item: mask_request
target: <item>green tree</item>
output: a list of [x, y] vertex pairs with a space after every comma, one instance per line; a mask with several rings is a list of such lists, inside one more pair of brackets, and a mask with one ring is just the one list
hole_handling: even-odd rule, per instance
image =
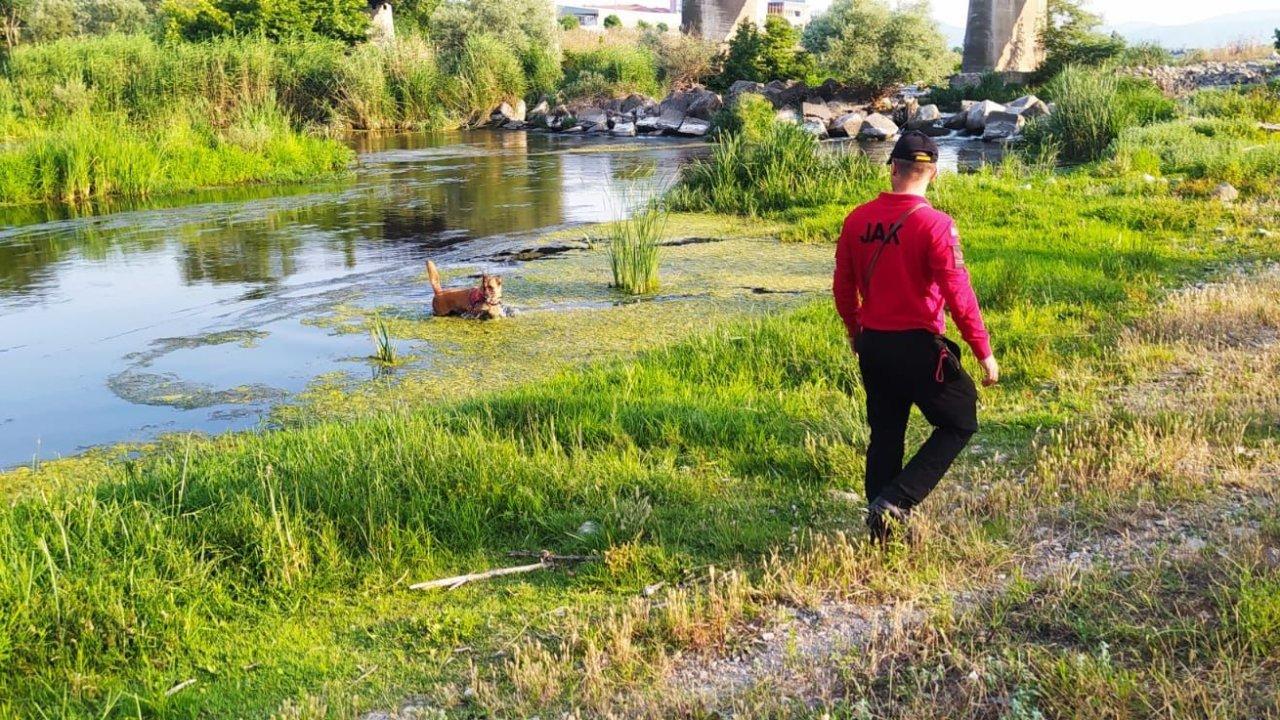
[[806, 75], [809, 67], [808, 56], [802, 49], [800, 43], [800, 31], [784, 18], [777, 16], [769, 16], [766, 21], [765, 30], [761, 44], [761, 66], [764, 74], [760, 81], [797, 79]]
[[1047, 58], [1036, 75], [1036, 81], [1044, 81], [1056, 75], [1064, 68], [1070, 65], [1089, 67], [1096, 67], [1118, 60], [1126, 49], [1126, 43], [1117, 35], [1105, 35], [1098, 31], [1102, 21], [1100, 16], [1087, 10], [1084, 6], [1084, 0], [1048, 0], [1049, 20], [1040, 34]]
[[1274, 45], [1276, 50], [1280, 51], [1280, 29], [1276, 29], [1274, 33], [1275, 38]]
[[426, 31], [429, 27], [431, 15], [440, 4], [442, 0], [399, 0], [393, 4], [397, 25], [407, 25], [419, 31]]
[[566, 31], [570, 31], [579, 28], [581, 23], [577, 15], [567, 14], [559, 17], [558, 21], [561, 27]]
[[[561, 78], [560, 64], [562, 59], [560, 44], [562, 32], [551, 0], [466, 0], [439, 3], [429, 19], [429, 37], [437, 47], [441, 64], [445, 72], [456, 72], [468, 40], [471, 36], [483, 34], [504, 45], [518, 58], [529, 80], [524, 88], [533, 94], [550, 93]], [[492, 55], [491, 49], [486, 47], [486, 53]]]
[[747, 80], [758, 81], [764, 74], [762, 55], [764, 44], [764, 37], [755, 24], [749, 21], [740, 24], [719, 59], [719, 64], [722, 69], [721, 73], [711, 84], [717, 89], [723, 91], [738, 80]]
[[613, 29], [622, 27], [622, 22], [619, 16], [615, 14], [610, 14], [603, 20], [603, 27], [606, 29]]
[[827, 12], [814, 19], [806, 29], [802, 39], [803, 45], [815, 58], [818, 72], [852, 85], [869, 94], [878, 95], [899, 84], [909, 82], [934, 83], [952, 72], [956, 63], [956, 55], [947, 49], [945, 39], [932, 18], [928, 1], [904, 3], [894, 10], [881, 0], [836, 0]]
[[166, 0], [164, 6], [167, 34], [190, 40], [198, 40], [225, 34], [261, 35], [274, 40], [311, 35], [319, 35], [352, 43], [366, 38], [369, 19], [366, 11], [368, 6], [366, 0]]
[[17, 45], [20, 39], [27, 14], [31, 6], [31, 0], [0, 0], [0, 30], [4, 35], [6, 49], [12, 49]]

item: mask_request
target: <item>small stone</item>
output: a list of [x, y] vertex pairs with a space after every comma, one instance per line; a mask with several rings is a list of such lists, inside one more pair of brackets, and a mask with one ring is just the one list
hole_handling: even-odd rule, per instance
[[599, 532], [599, 524], [593, 521], [586, 521], [581, 524], [577, 531], [579, 535], [593, 535]]
[[1218, 185], [1212, 193], [1212, 197], [1217, 200], [1224, 203], [1231, 203], [1235, 201], [1239, 198], [1239, 191], [1232, 185], [1224, 182]]

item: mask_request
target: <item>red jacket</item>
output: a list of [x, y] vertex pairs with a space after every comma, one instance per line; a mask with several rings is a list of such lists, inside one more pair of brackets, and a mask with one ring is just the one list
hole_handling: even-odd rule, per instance
[[[941, 334], [945, 332], [944, 304], [949, 310], [963, 337], [980, 361], [992, 355], [988, 336], [961, 252], [957, 227], [950, 216], [931, 207], [923, 196], [883, 192], [878, 198], [855, 209], [846, 219], [837, 247], [833, 291], [836, 305], [852, 337], [864, 328], [882, 331], [926, 330]], [[885, 246], [872, 272], [869, 292], [862, 291], [867, 270], [878, 247]], [[920, 204], [924, 206], [902, 221], [906, 214]], [[901, 221], [903, 226], [895, 233], [892, 226]]]

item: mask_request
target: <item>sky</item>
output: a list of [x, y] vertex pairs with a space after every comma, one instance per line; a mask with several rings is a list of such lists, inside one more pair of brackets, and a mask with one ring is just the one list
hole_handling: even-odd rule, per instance
[[[1190, 23], [1222, 15], [1253, 10], [1275, 9], [1279, 0], [1217, 0], [1207, 3], [1202, 0], [1092, 0], [1089, 4], [1093, 11], [1101, 13], [1108, 24], [1117, 24], [1136, 21], [1152, 22], [1163, 25], [1177, 25]], [[965, 26], [967, 15], [968, 0], [932, 0], [935, 14], [940, 21], [957, 26]], [[815, 7], [828, 6], [831, 0], [814, 0]]]

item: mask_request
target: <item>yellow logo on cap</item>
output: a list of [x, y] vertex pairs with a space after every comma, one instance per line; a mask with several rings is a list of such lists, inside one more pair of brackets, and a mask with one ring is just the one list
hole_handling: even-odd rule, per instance
[[915, 156], [915, 161], [920, 162], [931, 162], [932, 158], [929, 154], [921, 152], [917, 152]]

